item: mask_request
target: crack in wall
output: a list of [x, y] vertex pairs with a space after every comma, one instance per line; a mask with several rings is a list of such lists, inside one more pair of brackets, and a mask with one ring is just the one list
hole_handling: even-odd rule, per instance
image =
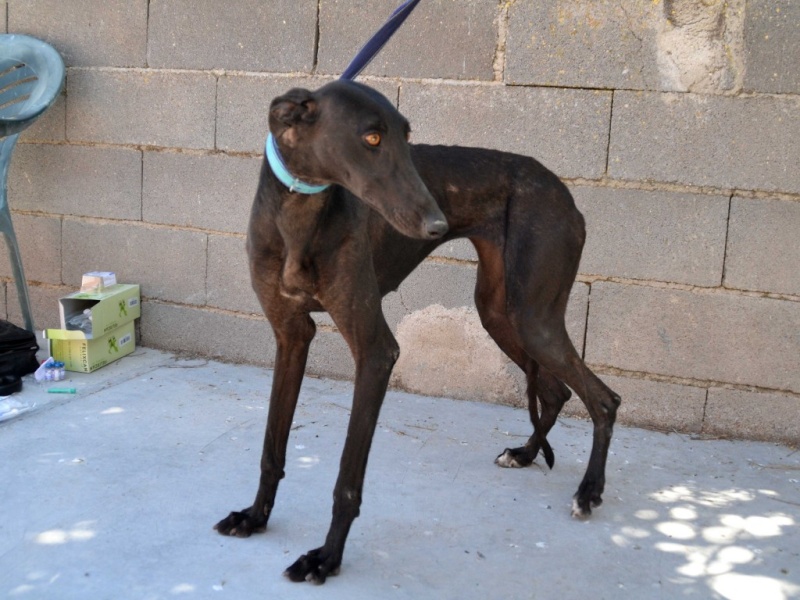
[[493, 81], [498, 82], [503, 82], [506, 63], [506, 54], [509, 26], [509, 10], [517, 0], [508, 0], [501, 2], [497, 18], [498, 28], [498, 38], [492, 65], [493, 71]]

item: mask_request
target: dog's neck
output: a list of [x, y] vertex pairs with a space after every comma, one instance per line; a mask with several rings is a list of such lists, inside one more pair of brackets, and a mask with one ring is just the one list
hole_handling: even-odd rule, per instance
[[330, 187], [329, 184], [321, 185], [315, 185], [304, 182], [290, 173], [280, 153], [275, 137], [270, 132], [266, 138], [265, 149], [265, 155], [272, 171], [280, 182], [289, 189], [289, 192], [310, 195], [319, 193]]

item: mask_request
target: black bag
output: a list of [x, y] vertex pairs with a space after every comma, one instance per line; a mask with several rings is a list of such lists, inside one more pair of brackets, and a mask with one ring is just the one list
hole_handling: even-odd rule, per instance
[[39, 365], [36, 359], [36, 353], [39, 349], [35, 334], [19, 327], [7, 321], [0, 319], [0, 377], [12, 377], [17, 378], [36, 371]]

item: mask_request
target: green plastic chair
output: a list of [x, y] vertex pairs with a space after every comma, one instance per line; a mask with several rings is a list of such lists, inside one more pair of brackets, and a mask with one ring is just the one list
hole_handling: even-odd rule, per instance
[[26, 35], [6, 34], [0, 36], [0, 176], [2, 180], [0, 187], [0, 230], [4, 234], [8, 249], [20, 305], [27, 330], [34, 331], [34, 327], [27, 285], [7, 198], [7, 176], [12, 153], [20, 133], [29, 126], [50, 107], [60, 93], [64, 83], [65, 71], [63, 60], [56, 50], [44, 42]]

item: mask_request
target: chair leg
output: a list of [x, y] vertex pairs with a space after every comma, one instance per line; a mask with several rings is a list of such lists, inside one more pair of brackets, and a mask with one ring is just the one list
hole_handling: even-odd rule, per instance
[[35, 332], [27, 284], [15, 233], [10, 218], [7, 218], [3, 211], [0, 211], [0, 222], [7, 220], [7, 223], [2, 223], [0, 226], [3, 232], [9, 252], [9, 256], [16, 285], [18, 298], [24, 321], [25, 327], [28, 331]]
[[17, 134], [4, 139], [0, 145], [0, 196], [0, 231], [4, 234], [9, 253], [11, 266], [17, 289], [18, 298], [26, 329], [31, 332], [35, 332], [27, 284], [17, 241], [7, 200], [7, 176], [11, 155], [16, 143]]

